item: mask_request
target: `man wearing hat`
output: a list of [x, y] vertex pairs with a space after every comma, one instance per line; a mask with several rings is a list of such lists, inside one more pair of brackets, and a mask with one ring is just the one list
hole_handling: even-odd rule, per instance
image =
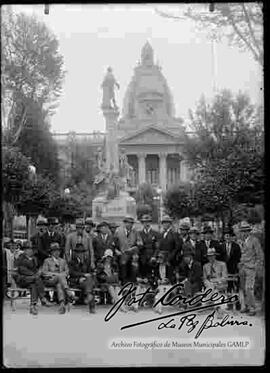
[[93, 238], [95, 235], [94, 229], [96, 226], [97, 225], [93, 222], [92, 218], [88, 217], [85, 220], [85, 232], [90, 236]]
[[264, 262], [262, 249], [258, 238], [254, 236], [251, 232], [252, 228], [247, 222], [243, 221], [239, 227], [240, 239], [239, 243], [241, 248], [241, 257], [239, 265], [240, 285], [242, 291], [243, 289], [245, 306], [241, 310], [242, 313], [248, 313], [248, 315], [252, 316], [256, 315], [254, 289], [256, 274], [256, 272], [263, 270], [263, 262]]
[[117, 228], [115, 234], [115, 254], [118, 256], [120, 272], [120, 279], [122, 283], [126, 281], [127, 274], [126, 269], [127, 262], [130, 257], [132, 251], [134, 247], [138, 248], [142, 246], [142, 241], [140, 236], [138, 232], [134, 227], [134, 218], [130, 216], [126, 216], [123, 220], [123, 225]]
[[107, 222], [103, 221], [98, 224], [96, 228], [97, 230], [97, 234], [93, 239], [93, 246], [95, 258], [96, 263], [103, 257], [104, 253], [107, 249], [112, 249], [114, 239], [109, 229], [108, 224]]
[[143, 229], [139, 232], [142, 240], [142, 245], [140, 249], [139, 256], [140, 265], [141, 269], [141, 275], [144, 277], [149, 275], [151, 271], [150, 261], [151, 257], [155, 256], [158, 248], [159, 235], [156, 231], [152, 229], [151, 224], [152, 220], [150, 215], [143, 215], [140, 221], [143, 225]]
[[179, 234], [173, 229], [172, 224], [172, 220], [168, 215], [164, 215], [162, 221], [161, 220], [162, 226], [162, 230], [159, 243], [159, 251], [163, 251], [167, 253], [168, 257], [168, 261], [170, 265], [174, 266], [179, 265], [182, 259], [182, 249], [183, 241]]
[[65, 237], [63, 236], [58, 232], [59, 222], [58, 218], [54, 217], [48, 217], [47, 221], [48, 223], [47, 230], [44, 234], [42, 238], [43, 241], [47, 251], [49, 251], [51, 243], [56, 242], [59, 244], [60, 250], [60, 256], [63, 257], [64, 255], [65, 241]]
[[179, 229], [180, 229], [180, 235], [183, 241], [183, 243], [188, 242], [190, 239], [189, 233], [190, 229], [190, 224], [187, 222], [181, 222]]
[[90, 314], [91, 313], [95, 313], [95, 304], [94, 289], [95, 281], [93, 272], [91, 268], [91, 264], [89, 260], [84, 260], [84, 256], [85, 248], [82, 243], [77, 243], [74, 252], [74, 258], [70, 261], [69, 266], [70, 282], [71, 286], [80, 288], [83, 292], [85, 299], [85, 303], [88, 304]]
[[47, 219], [42, 217], [38, 219], [36, 223], [37, 233], [32, 236], [30, 240], [36, 257], [37, 257], [38, 262], [38, 266], [41, 267], [44, 261], [49, 255], [49, 247], [47, 243], [43, 238], [45, 234], [47, 231]]
[[207, 257], [207, 252], [209, 248], [215, 248], [216, 253], [221, 261], [223, 259], [221, 255], [221, 249], [220, 245], [218, 241], [213, 239], [213, 235], [214, 231], [211, 226], [205, 226], [203, 229], [203, 233], [204, 239], [200, 241], [199, 248], [200, 246], [202, 265], [206, 264], [208, 260]]
[[[215, 289], [222, 293], [226, 291], [228, 285], [227, 282], [227, 278], [228, 276], [226, 264], [222, 261], [216, 260], [216, 251], [214, 247], [210, 247], [207, 251], [207, 255], [208, 261], [203, 267], [203, 278], [206, 289], [210, 288], [214, 290]], [[222, 313], [220, 307], [218, 307], [218, 318], [222, 317]], [[223, 305], [222, 309], [224, 309]]]
[[38, 313], [37, 305], [39, 297], [42, 305], [46, 306], [50, 306], [49, 302], [46, 300], [45, 296], [44, 285], [39, 272], [37, 259], [34, 255], [34, 252], [31, 243], [28, 241], [23, 243], [23, 252], [16, 261], [17, 272], [16, 281], [17, 285], [23, 288], [30, 288], [31, 293], [30, 308], [30, 313], [35, 315], [39, 314]]
[[118, 226], [120, 225], [115, 222], [111, 222], [110, 224], [109, 222], [109, 228], [110, 230], [112, 235], [114, 236], [117, 228], [120, 227]]
[[64, 314], [66, 310], [65, 309], [65, 301], [67, 296], [68, 301], [73, 301], [74, 297], [68, 286], [67, 281], [67, 277], [69, 273], [68, 266], [66, 260], [60, 257], [60, 247], [58, 243], [51, 243], [50, 248], [51, 257], [45, 259], [41, 272], [44, 280], [45, 285], [49, 287], [54, 287], [56, 288], [58, 300], [60, 305], [59, 310], [59, 314]]
[[189, 297], [194, 296], [197, 292], [201, 291], [202, 285], [202, 267], [200, 263], [194, 259], [194, 251], [192, 246], [189, 241], [183, 244], [183, 259], [180, 265], [176, 270], [176, 277], [178, 281], [183, 282], [184, 286], [184, 291], [185, 295]]
[[73, 254], [77, 243], [82, 243], [85, 249], [84, 256], [86, 258], [90, 260], [91, 266], [93, 270], [95, 268], [95, 264], [94, 253], [92, 242], [92, 237], [84, 231], [84, 220], [82, 219], [76, 219], [76, 231], [74, 232], [69, 233], [67, 237], [65, 251], [65, 257], [68, 263], [73, 257]]

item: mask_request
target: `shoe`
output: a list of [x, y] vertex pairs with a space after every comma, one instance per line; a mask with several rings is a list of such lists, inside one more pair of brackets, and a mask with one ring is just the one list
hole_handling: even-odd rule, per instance
[[256, 315], [256, 311], [255, 310], [251, 310], [246, 314], [249, 316], [255, 316]]
[[66, 310], [66, 309], [64, 304], [61, 304], [58, 311], [59, 314], [65, 314]]
[[37, 305], [31, 305], [30, 308], [30, 314], [37, 315], [38, 315], [38, 310], [36, 306]]
[[95, 314], [96, 312], [95, 306], [95, 302], [92, 300], [89, 304], [89, 313]]
[[48, 301], [46, 298], [42, 298], [41, 301], [42, 306], [50, 307], [53, 305], [49, 302]]

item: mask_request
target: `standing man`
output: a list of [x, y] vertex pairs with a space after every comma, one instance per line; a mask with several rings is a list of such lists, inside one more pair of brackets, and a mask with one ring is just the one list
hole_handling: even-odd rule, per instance
[[127, 270], [126, 266], [134, 248], [140, 248], [142, 245], [142, 241], [140, 236], [138, 232], [134, 227], [134, 218], [130, 216], [126, 216], [123, 220], [123, 225], [118, 228], [115, 233], [115, 253], [118, 257], [119, 261], [120, 273], [120, 278], [123, 284], [126, 280], [127, 276]]
[[185, 243], [189, 241], [190, 239], [189, 233], [190, 229], [190, 225], [186, 222], [182, 222], [180, 225], [180, 235], [183, 241], [183, 243]]
[[206, 264], [208, 261], [207, 256], [207, 252], [209, 248], [214, 248], [219, 260], [224, 261], [224, 255], [220, 255], [221, 253], [221, 249], [220, 245], [218, 241], [213, 239], [213, 235], [214, 231], [210, 226], [205, 226], [203, 230], [203, 234], [204, 238], [200, 243], [201, 256], [202, 260], [202, 265]]
[[113, 244], [114, 240], [112, 235], [108, 227], [108, 223], [104, 221], [97, 225], [97, 229], [98, 233], [97, 234], [93, 239], [93, 246], [96, 263], [102, 258], [104, 254], [107, 249], [112, 249]]
[[82, 289], [83, 293], [85, 297], [85, 303], [88, 305], [90, 313], [95, 313], [95, 304], [94, 289], [95, 281], [92, 269], [91, 268], [91, 264], [89, 260], [84, 260], [84, 255], [85, 249], [82, 243], [77, 243], [74, 252], [74, 257], [69, 264], [70, 278], [70, 282], [72, 286]]
[[189, 233], [189, 238], [190, 236], [189, 242], [194, 252], [194, 260], [197, 261], [202, 265], [204, 264], [203, 252], [202, 251], [199, 238], [200, 234], [198, 229], [195, 227], [191, 227]]
[[256, 273], [263, 269], [263, 254], [261, 246], [259, 240], [255, 236], [251, 234], [252, 228], [247, 222], [241, 222], [239, 229], [240, 237], [241, 255], [241, 259], [239, 264], [240, 286], [244, 293], [245, 307], [239, 312], [244, 313], [248, 313], [249, 316], [252, 316], [256, 315], [255, 305], [254, 288], [255, 283]]
[[141, 222], [144, 228], [139, 232], [142, 240], [142, 245], [139, 254], [140, 269], [142, 277], [147, 277], [151, 272], [152, 268], [150, 264], [150, 259], [155, 256], [158, 248], [159, 234], [151, 228], [151, 224], [152, 220], [150, 215], [142, 215]]
[[46, 232], [44, 233], [43, 238], [44, 244], [46, 248], [47, 252], [48, 250], [49, 252], [51, 243], [56, 242], [59, 244], [60, 250], [60, 257], [62, 257], [63, 259], [65, 248], [65, 240], [64, 240], [62, 235], [58, 232], [59, 223], [58, 219], [55, 217], [48, 217], [47, 221], [48, 223], [48, 228]]
[[45, 218], [40, 218], [39, 220], [38, 218], [36, 225], [37, 229], [37, 233], [36, 234], [32, 236], [30, 240], [36, 257], [38, 262], [38, 266], [41, 267], [44, 261], [48, 256], [49, 258], [49, 247], [45, 240], [44, 239], [44, 235], [46, 234], [47, 230], [47, 219]]
[[94, 253], [92, 242], [92, 238], [85, 232], [84, 227], [84, 223], [83, 219], [76, 219], [76, 231], [68, 234], [66, 242], [65, 253], [65, 257], [68, 263], [73, 257], [73, 254], [77, 243], [82, 243], [85, 249], [84, 256], [86, 259], [90, 260], [92, 269], [94, 269], [95, 264]]
[[88, 235], [92, 237], [92, 238], [95, 237], [95, 233], [94, 230], [96, 226], [96, 225], [90, 217], [87, 217], [85, 220], [85, 231]]
[[162, 231], [159, 243], [159, 251], [166, 252], [167, 256], [168, 264], [174, 267], [178, 264], [178, 266], [181, 262], [182, 258], [182, 249], [183, 241], [179, 234], [175, 231], [173, 230], [172, 223], [172, 219], [167, 215], [165, 215], [161, 221], [162, 225]]

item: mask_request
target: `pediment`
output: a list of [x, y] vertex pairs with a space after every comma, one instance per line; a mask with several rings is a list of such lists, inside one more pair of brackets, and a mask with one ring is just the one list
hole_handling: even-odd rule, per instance
[[145, 144], [157, 144], [155, 145], [164, 144], [174, 144], [179, 143], [179, 137], [171, 133], [166, 130], [161, 129], [157, 127], [152, 126], [145, 129], [132, 134], [133, 135], [125, 136], [124, 138], [120, 139], [120, 145]]

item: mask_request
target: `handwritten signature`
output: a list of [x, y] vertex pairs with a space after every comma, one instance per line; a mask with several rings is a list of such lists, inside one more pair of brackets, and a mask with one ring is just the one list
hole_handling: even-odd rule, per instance
[[[196, 329], [197, 331], [195, 338], [198, 338], [204, 330], [215, 327], [234, 326], [248, 326], [248, 321], [229, 320], [229, 315], [224, 316], [221, 321], [215, 322], [214, 321], [215, 310], [210, 313], [201, 324], [197, 319], [197, 314], [193, 312], [208, 309], [226, 304], [231, 304], [238, 301], [238, 295], [229, 295], [228, 297], [212, 289], [208, 289], [204, 292], [189, 298], [181, 294], [174, 295], [176, 290], [178, 290], [184, 286], [181, 284], [175, 284], [153, 304], [153, 309], [159, 304], [166, 306], [186, 305], [187, 309], [161, 316], [141, 321], [120, 327], [122, 330], [149, 323], [169, 319], [167, 322], [161, 322], [158, 326], [157, 330], [166, 329], [176, 329], [180, 330], [184, 326], [189, 327], [186, 333], [190, 333]], [[123, 304], [130, 306], [134, 304], [138, 304], [138, 306], [143, 306], [147, 300], [149, 294], [155, 295], [156, 293], [149, 287], [141, 293], [136, 294], [137, 286], [132, 283], [128, 283], [122, 287], [118, 294], [119, 296], [123, 295], [118, 300], [111, 308], [105, 316], [105, 322], [107, 322], [114, 317]], [[181, 316], [178, 323], [174, 318], [178, 316]]]

